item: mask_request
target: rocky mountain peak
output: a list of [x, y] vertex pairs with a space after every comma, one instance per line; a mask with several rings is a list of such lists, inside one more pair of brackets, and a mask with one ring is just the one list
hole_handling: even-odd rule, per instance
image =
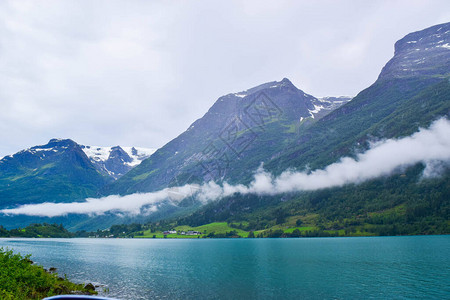
[[280, 81], [273, 81], [262, 84], [244, 91], [232, 94], [227, 95], [224, 97], [231, 96], [235, 96], [241, 98], [260, 92], [264, 90], [273, 89], [287, 88], [289, 89], [298, 90], [295, 86], [289, 79], [285, 78], [284, 78]]
[[414, 32], [407, 35], [403, 38], [395, 43], [395, 55], [405, 54], [411, 52], [423, 50], [441, 50], [450, 48], [449, 41], [450, 43], [450, 23], [445, 23], [428, 28], [421, 31]]
[[[52, 138], [54, 139], [50, 139], [48, 143], [45, 145], [39, 146], [35, 146], [38, 147], [44, 147], [48, 148], [55, 147], [73, 147], [78, 145], [77, 143], [70, 139]], [[34, 148], [36, 148], [35, 147], [31, 147]]]
[[379, 79], [423, 76], [448, 76], [450, 68], [450, 23], [447, 23], [438, 25], [419, 31], [411, 33], [395, 43], [395, 52], [394, 56], [386, 65], [382, 70]]
[[124, 162], [130, 163], [134, 160], [128, 155], [128, 153], [123, 150], [120, 146], [114, 146], [116, 147], [111, 147], [111, 150], [108, 158], [109, 160], [114, 159], [119, 159]]

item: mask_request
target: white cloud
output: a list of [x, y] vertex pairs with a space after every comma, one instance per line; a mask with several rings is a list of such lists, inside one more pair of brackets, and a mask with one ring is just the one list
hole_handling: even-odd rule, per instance
[[303, 172], [287, 171], [275, 178], [261, 168], [256, 172], [253, 182], [247, 187], [241, 185], [233, 186], [226, 184], [222, 187], [216, 184], [209, 183], [203, 186], [199, 198], [205, 201], [215, 200], [222, 197], [226, 197], [236, 193], [246, 194], [250, 193], [262, 195], [273, 195], [291, 192], [307, 191], [333, 187], [337, 187], [352, 183], [360, 183], [375, 178], [389, 175], [398, 170], [421, 162], [425, 164], [424, 177], [433, 177], [438, 176], [450, 161], [450, 122], [446, 119], [440, 119], [432, 124], [431, 129], [423, 129], [409, 137], [381, 141], [373, 144], [369, 150], [358, 155], [356, 159], [345, 157], [321, 170], [317, 170], [307, 173]]
[[101, 214], [107, 212], [123, 212], [133, 214], [137, 214], [149, 207], [151, 211], [157, 210], [158, 204], [167, 201], [175, 205], [187, 197], [195, 196], [203, 202], [214, 201], [237, 193], [244, 194], [273, 195], [292, 192], [309, 191], [332, 187], [337, 187], [352, 183], [359, 183], [382, 176], [387, 176], [400, 169], [414, 165], [421, 162], [426, 164], [423, 176], [428, 177], [437, 176], [444, 166], [450, 162], [450, 121], [443, 118], [431, 124], [430, 129], [421, 129], [411, 136], [398, 139], [390, 139], [378, 142], [365, 152], [357, 155], [356, 159], [345, 157], [321, 170], [316, 170], [307, 173], [303, 172], [286, 171], [276, 178], [261, 168], [256, 173], [253, 181], [249, 186], [241, 185], [231, 185], [226, 183], [222, 186], [212, 181], [199, 186], [186, 185], [182, 187], [168, 188], [157, 192], [124, 196], [110, 196], [98, 199], [88, 199], [84, 202], [72, 203], [47, 203], [31, 205], [25, 205], [17, 208], [0, 210], [1, 213], [13, 215], [20, 214], [39, 216], [59, 216], [71, 213], [80, 214]]
[[132, 215], [136, 215], [143, 212], [153, 212], [157, 210], [158, 205], [164, 202], [170, 202], [177, 203], [187, 196], [191, 196], [194, 190], [191, 186], [187, 185], [182, 187], [170, 188], [151, 193], [141, 193], [123, 196], [113, 195], [101, 198], [89, 198], [83, 202], [61, 203], [45, 203], [34, 205], [24, 205], [15, 209], [5, 210], [1, 211], [6, 214], [20, 214], [53, 217], [70, 214], [79, 214], [98, 215], [106, 212], [121, 213], [126, 213]]

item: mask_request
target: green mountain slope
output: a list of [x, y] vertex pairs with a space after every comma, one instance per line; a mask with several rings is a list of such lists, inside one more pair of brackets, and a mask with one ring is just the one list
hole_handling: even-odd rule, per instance
[[394, 56], [383, 69], [378, 79], [373, 85], [359, 93], [352, 101], [331, 113], [305, 130], [300, 130], [298, 138], [294, 144], [266, 165], [268, 169], [279, 173], [289, 167], [303, 168], [307, 163], [312, 169], [321, 168], [336, 161], [341, 157], [350, 155], [359, 148], [364, 148], [367, 140], [375, 137], [382, 138], [390, 138], [408, 135], [416, 131], [419, 126], [427, 126], [434, 120], [440, 116], [449, 115], [448, 106], [448, 80], [450, 76], [450, 49], [443, 46], [450, 41], [450, 22], [409, 34], [396, 43]]
[[411, 234], [450, 234], [450, 224], [449, 220], [450, 212], [450, 172], [448, 171], [439, 178], [424, 180], [420, 178], [424, 166], [419, 165], [407, 170], [403, 173], [388, 177], [368, 181], [359, 185], [349, 185], [339, 188], [324, 189], [317, 191], [270, 197], [262, 197], [254, 195], [237, 195], [206, 205], [194, 214], [176, 220], [175, 225], [183, 225], [198, 226], [215, 222], [228, 222], [228, 224], [242, 224], [237, 228], [249, 231], [260, 231], [267, 237], [271, 231], [280, 229], [285, 232], [291, 232], [296, 228], [309, 231], [309, 233], [303, 232], [302, 236], [353, 235], [388, 235]]
[[[373, 180], [357, 185], [348, 185], [341, 188], [332, 188], [316, 191], [266, 197], [251, 195], [229, 197], [208, 205], [186, 218], [179, 220], [179, 224], [186, 224], [196, 226], [214, 222], [248, 223], [247, 230], [260, 230], [278, 225], [293, 226], [292, 220], [304, 220], [310, 226], [332, 231], [353, 228], [364, 229], [366, 234], [413, 234], [450, 233], [450, 171], [447, 165], [447, 171], [437, 178], [423, 179], [422, 174], [424, 167], [420, 164], [392, 176]], [[450, 115], [450, 82], [446, 80], [427, 88], [414, 97], [405, 102], [388, 116], [360, 134], [365, 137], [376, 137], [393, 138], [410, 135], [420, 126], [426, 126], [437, 117]], [[348, 148], [346, 143], [334, 146], [338, 149]]]
[[368, 141], [380, 138], [391, 138], [409, 135], [418, 130], [420, 126], [427, 127], [436, 119], [443, 116], [449, 116], [450, 100], [448, 79], [435, 78], [431, 79], [423, 78], [412, 78], [404, 79], [381, 80], [359, 94], [349, 103], [300, 133], [295, 144], [291, 145], [276, 158], [265, 164], [266, 168], [277, 174], [289, 168], [296, 167], [301, 169], [307, 165], [313, 169], [321, 168], [335, 162], [343, 156], [351, 156], [358, 151], [365, 149]]
[[[89, 197], [99, 197], [98, 191], [101, 187], [113, 181], [117, 174], [125, 168], [130, 169], [126, 164], [131, 158], [119, 147], [110, 148], [112, 154], [106, 162], [108, 169], [99, 167], [99, 159], [95, 160], [95, 151], [88, 152], [93, 158], [88, 156], [84, 150], [87, 146], [82, 146], [71, 140], [52, 139], [48, 144], [32, 147], [0, 160], [0, 209], [11, 208], [26, 204], [36, 204], [46, 202], [66, 202], [83, 201]], [[52, 218], [35, 216], [17, 215], [8, 215], [0, 214], [0, 224], [8, 228], [18, 228], [34, 223], [54, 223], [63, 224], [71, 230], [106, 228], [114, 224], [129, 220], [112, 214], [99, 217], [93, 217], [86, 215], [70, 215]], [[126, 156], [124, 161], [122, 154]], [[143, 217], [140, 221], [145, 221]]]
[[5, 207], [17, 204], [25, 204], [47, 202], [69, 202], [86, 198], [96, 196], [99, 187], [111, 181], [111, 179], [99, 173], [81, 149], [78, 144], [70, 140], [59, 140], [53, 139], [47, 145], [37, 146], [20, 152], [12, 156], [7, 156], [0, 161], [0, 192], [1, 206]]
[[[441, 117], [450, 117], [450, 51], [446, 46], [450, 40], [450, 23], [439, 25], [408, 35], [397, 43], [394, 57], [384, 68], [377, 81], [371, 86], [360, 93], [350, 102], [309, 126], [299, 126], [298, 137], [263, 166], [274, 174], [279, 174], [290, 167], [302, 170], [306, 168], [319, 169], [337, 161], [344, 156], [352, 156], [367, 149], [370, 141], [408, 136], [417, 131], [419, 127], [427, 127], [435, 120]], [[317, 229], [328, 230], [342, 230], [357, 226], [359, 230], [380, 234], [450, 233], [449, 221], [450, 213], [450, 179], [448, 165], [443, 167], [445, 171], [441, 177], [423, 180], [421, 175], [424, 167], [419, 164], [391, 177], [372, 180], [361, 184], [301, 193], [262, 197], [254, 195], [235, 195], [207, 205], [188, 217], [178, 220], [178, 224], [186, 224], [194, 226], [221, 221], [244, 223], [247, 230], [261, 230], [266, 228], [295, 226], [295, 220], [300, 220]]]

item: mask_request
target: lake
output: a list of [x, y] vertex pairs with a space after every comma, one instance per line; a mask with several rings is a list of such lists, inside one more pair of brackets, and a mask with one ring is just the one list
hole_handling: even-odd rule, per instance
[[388, 298], [403, 299], [450, 299], [450, 236], [413, 236], [409, 237], [314, 238], [286, 239], [74, 239], [0, 239], [0, 247], [7, 247], [23, 254], [32, 253], [31, 259], [47, 268], [56, 266], [60, 275], [66, 274], [74, 282], [90, 282], [103, 285], [102, 289], [110, 292], [100, 294], [121, 299], [340, 299], [384, 299]]

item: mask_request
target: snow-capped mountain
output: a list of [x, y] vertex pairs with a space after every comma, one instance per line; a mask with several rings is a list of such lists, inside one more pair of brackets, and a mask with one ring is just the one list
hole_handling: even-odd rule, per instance
[[105, 187], [104, 194], [121, 194], [139, 192], [148, 192], [174, 185], [181, 185], [188, 180], [200, 182], [212, 180], [239, 180], [248, 172], [252, 172], [262, 163], [284, 150], [284, 146], [291, 141], [295, 141], [299, 131], [314, 123], [338, 107], [348, 102], [352, 98], [344, 97], [319, 99], [300, 90], [289, 79], [285, 78], [280, 81], [268, 82], [240, 92], [227, 94], [217, 99], [204, 116], [193, 123], [186, 131], [153, 154], [151, 159], [144, 162], [112, 184]]
[[141, 163], [145, 159], [152, 155], [157, 150], [155, 149], [136, 147], [124, 147], [118, 146], [112, 147], [86, 146], [82, 145], [81, 148], [97, 169], [104, 173], [106, 173], [116, 179], [123, 175], [133, 168]]
[[[316, 98], [301, 91], [300, 90], [301, 95], [305, 100], [304, 106], [301, 111], [296, 111], [296, 113], [300, 115], [300, 122], [306, 119], [311, 118], [317, 120], [323, 117], [329, 113], [343, 105], [352, 100], [352, 97], [348, 96], [330, 97]], [[243, 98], [261, 91], [273, 92], [281, 89], [286, 88], [293, 86], [291, 82], [286, 79], [281, 80], [283, 81], [277, 82], [275, 81], [266, 83], [256, 87], [241, 92], [230, 94], [224, 97], [229, 96]], [[221, 102], [225, 101], [222, 98]], [[308, 116], [305, 116], [305, 111]], [[297, 110], [302, 107], [298, 107]]]
[[[0, 208], [10, 208], [19, 205], [49, 202], [57, 203], [79, 201], [89, 198], [99, 196], [99, 189], [113, 181], [137, 165], [155, 150], [135, 147], [101, 147], [83, 146], [69, 139], [51, 139], [47, 144], [34, 146], [11, 155], [7, 155], [0, 160]], [[48, 221], [38, 217], [10, 216], [0, 215], [0, 225], [17, 228], [25, 223], [42, 222]], [[72, 219], [63, 218], [59, 222], [78, 222], [85, 217]]]
[[28, 164], [36, 164], [37, 166], [53, 159], [53, 157], [57, 157], [64, 152], [78, 151], [77, 155], [84, 160], [88, 161], [91, 168], [97, 169], [103, 175], [116, 179], [123, 175], [154, 153], [156, 149], [143, 148], [139, 147], [122, 147], [118, 146], [112, 147], [105, 147], [80, 145], [73, 141], [68, 139], [51, 139], [47, 145], [34, 146], [20, 151], [13, 155], [8, 155], [0, 158], [0, 166], [3, 168], [10, 168], [11, 165], [23, 164], [25, 167], [29, 167]]
[[64, 202], [78, 200], [97, 195], [97, 189], [113, 180], [112, 176], [106, 176], [97, 170], [95, 166], [81, 149], [80, 145], [69, 139], [52, 139], [47, 144], [32, 147], [4, 157], [0, 162], [0, 201], [2, 206], [18, 203], [23, 204], [45, 202]]

